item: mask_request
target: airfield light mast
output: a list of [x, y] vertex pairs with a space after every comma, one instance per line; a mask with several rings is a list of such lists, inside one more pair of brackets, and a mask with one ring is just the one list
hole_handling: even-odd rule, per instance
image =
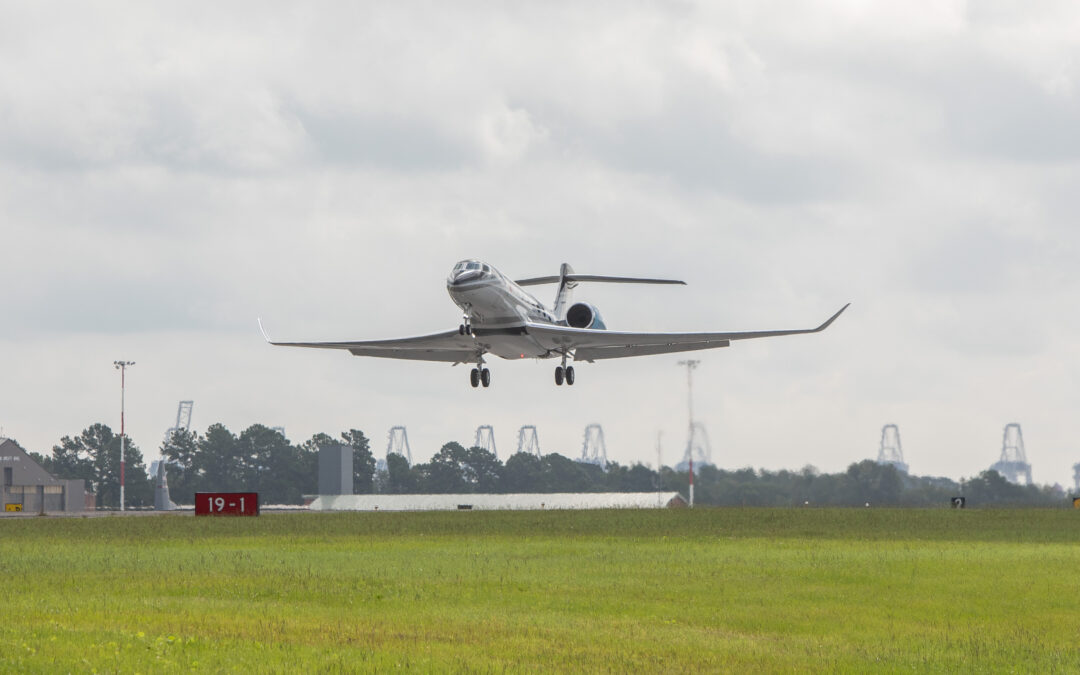
[[656, 482], [658, 502], [658, 507], [662, 506], [662, 496], [661, 498], [662, 487], [662, 431], [657, 431], [657, 438], [656, 450], [657, 454], [657, 477]]
[[686, 366], [687, 370], [688, 398], [688, 433], [686, 455], [688, 460], [689, 486], [689, 507], [693, 508], [694, 500], [693, 467], [693, 444], [695, 425], [693, 414], [692, 397], [692, 372], [700, 365], [700, 360], [689, 359], [680, 361], [677, 364], [681, 366]]
[[125, 456], [126, 447], [125, 424], [125, 391], [126, 367], [135, 365], [135, 361], [126, 361], [120, 360], [114, 362], [114, 368], [121, 370], [122, 379], [121, 384], [121, 440], [120, 466], [120, 510], [124, 512], [125, 498], [124, 490], [125, 486]]

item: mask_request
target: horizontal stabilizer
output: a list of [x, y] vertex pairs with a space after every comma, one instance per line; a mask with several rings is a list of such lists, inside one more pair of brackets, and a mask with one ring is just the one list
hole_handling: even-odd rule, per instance
[[609, 276], [579, 274], [569, 274], [564, 277], [554, 276], [538, 277], [514, 281], [518, 286], [528, 286], [562, 282], [564, 278], [569, 282], [593, 282], [616, 283], [649, 284], [665, 284], [686, 285], [686, 282], [679, 280]]

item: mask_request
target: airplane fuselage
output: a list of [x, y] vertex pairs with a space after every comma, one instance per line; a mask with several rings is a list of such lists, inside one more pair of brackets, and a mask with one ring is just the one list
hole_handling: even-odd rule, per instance
[[469, 321], [487, 328], [501, 328], [522, 326], [527, 322], [556, 324], [559, 319], [538, 300], [492, 266], [478, 261], [468, 260], [457, 264], [447, 280], [447, 292]]
[[526, 323], [558, 324], [558, 318], [538, 300], [492, 266], [475, 260], [465, 260], [455, 266], [447, 280], [447, 291], [454, 303], [462, 310], [465, 324], [477, 339], [498, 335], [500, 340], [490, 342], [488, 352], [505, 359], [544, 358], [552, 356], [551, 348], [540, 344], [523, 329]]

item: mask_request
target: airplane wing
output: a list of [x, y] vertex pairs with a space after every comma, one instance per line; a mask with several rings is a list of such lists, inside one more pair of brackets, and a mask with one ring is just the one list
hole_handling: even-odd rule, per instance
[[587, 329], [541, 324], [528, 324], [527, 331], [538, 342], [552, 351], [574, 350], [574, 360], [590, 362], [596, 360], [658, 354], [727, 347], [731, 341], [799, 334], [815, 333], [825, 330], [848, 308], [850, 302], [817, 328], [743, 332], [683, 333], [640, 333]]
[[477, 356], [476, 341], [470, 336], [460, 335], [457, 330], [421, 336], [387, 340], [331, 342], [276, 342], [271, 340], [263, 328], [260, 320], [259, 325], [265, 339], [270, 345], [345, 350], [356, 356], [362, 356], [456, 363], [469, 363], [475, 361]]

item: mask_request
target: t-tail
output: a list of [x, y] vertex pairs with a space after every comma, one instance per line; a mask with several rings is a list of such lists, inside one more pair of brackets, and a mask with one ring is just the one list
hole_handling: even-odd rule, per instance
[[553, 308], [553, 312], [558, 320], [563, 321], [570, 306], [574, 288], [581, 282], [627, 283], [642, 284], [672, 284], [685, 285], [684, 281], [678, 280], [647, 278], [576, 274], [568, 263], [562, 263], [559, 276], [550, 276], [530, 278], [516, 281], [519, 286], [526, 286], [553, 283], [557, 283], [558, 287]]
[[574, 273], [572, 267], [566, 263], [562, 263], [560, 267], [559, 283], [553, 307], [553, 312], [557, 320], [561, 321], [565, 320], [566, 310], [571, 304], [574, 289], [578, 284], [569, 277]]

